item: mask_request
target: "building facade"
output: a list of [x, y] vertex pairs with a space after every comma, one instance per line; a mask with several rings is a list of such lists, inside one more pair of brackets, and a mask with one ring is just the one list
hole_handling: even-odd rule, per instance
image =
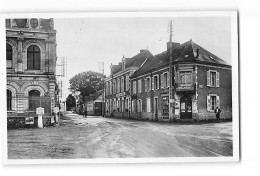
[[6, 53], [7, 87], [7, 111], [9, 115], [13, 114], [29, 112], [35, 112], [37, 107], [41, 107], [45, 108], [45, 113], [51, 114], [52, 107], [56, 106], [57, 95], [58, 91], [56, 82], [55, 71], [57, 57], [56, 54], [56, 31], [54, 28], [54, 24], [53, 19], [29, 18], [31, 19], [6, 19]]
[[108, 116], [124, 117], [126, 118], [130, 117], [131, 107], [132, 109], [131, 100], [131, 93], [130, 78], [134, 73], [137, 69], [138, 69], [146, 62], [151, 58], [152, 54], [147, 50], [140, 50], [140, 54], [139, 52], [136, 56], [129, 58], [127, 58], [123, 57], [122, 61], [117, 65], [112, 65], [110, 66], [111, 72], [110, 76], [105, 79], [105, 115]]
[[[167, 51], [154, 56], [145, 63], [130, 77], [132, 90], [131, 95], [132, 107], [131, 118], [163, 121], [186, 120], [202, 120], [215, 119], [214, 109], [219, 106], [222, 111], [222, 118], [231, 119], [232, 117], [232, 85], [231, 66], [221, 59], [190, 40], [182, 44], [172, 43], [172, 49], [168, 43]], [[170, 59], [172, 62], [172, 73], [170, 73], [169, 64]], [[173, 95], [172, 99], [169, 94], [170, 90]], [[170, 79], [172, 76], [172, 85], [170, 85]], [[169, 52], [171, 48], [172, 52]]]

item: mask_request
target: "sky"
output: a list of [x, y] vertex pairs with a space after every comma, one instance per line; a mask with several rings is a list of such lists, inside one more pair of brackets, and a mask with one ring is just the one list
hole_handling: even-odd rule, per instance
[[141, 49], [147, 49], [154, 55], [162, 52], [166, 50], [166, 44], [169, 40], [169, 21], [173, 19], [173, 42], [183, 43], [191, 39], [196, 43], [231, 64], [231, 21], [230, 17], [143, 17], [130, 17], [126, 18], [120, 17], [122, 18], [66, 18], [68, 19], [58, 18], [54, 18], [54, 27], [57, 31], [57, 49], [58, 63], [62, 57], [66, 57], [68, 65], [67, 76], [64, 82], [65, 86], [69, 86], [68, 80], [76, 74], [82, 72], [90, 70], [100, 72], [98, 66], [99, 62], [104, 62], [104, 73], [108, 76], [110, 72], [110, 63], [116, 64], [122, 60], [122, 57], [132, 57], [139, 53]]

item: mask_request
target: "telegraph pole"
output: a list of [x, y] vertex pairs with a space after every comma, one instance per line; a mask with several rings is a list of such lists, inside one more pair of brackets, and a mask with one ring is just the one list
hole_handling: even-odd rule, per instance
[[[102, 78], [102, 86], [103, 90], [102, 101], [102, 115], [104, 118], [105, 114], [105, 89], [104, 82], [104, 78]], [[104, 62], [99, 62], [99, 70], [102, 71], [103, 76], [104, 74]]]
[[169, 81], [170, 79], [169, 84], [169, 119], [172, 120], [173, 118], [173, 107], [174, 103], [173, 86], [173, 63], [172, 46], [172, 37], [173, 33], [172, 24], [172, 19], [170, 22], [169, 31], [170, 29], [169, 34], [169, 52], [168, 50], [169, 58]]

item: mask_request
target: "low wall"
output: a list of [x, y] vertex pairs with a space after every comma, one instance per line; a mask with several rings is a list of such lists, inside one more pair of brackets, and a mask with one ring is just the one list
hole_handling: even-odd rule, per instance
[[[15, 116], [17, 117], [11, 116], [13, 117], [7, 117], [7, 129], [11, 129], [28, 128], [36, 128], [38, 125], [38, 116], [34, 116], [33, 119], [34, 117], [34, 124], [25, 124], [25, 118], [27, 117], [23, 116]], [[53, 125], [51, 123], [51, 116], [43, 116], [43, 126], [45, 127]]]

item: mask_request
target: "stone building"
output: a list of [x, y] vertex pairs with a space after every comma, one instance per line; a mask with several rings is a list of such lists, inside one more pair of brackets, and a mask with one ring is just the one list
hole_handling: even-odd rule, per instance
[[49, 115], [56, 104], [56, 98], [58, 90], [56, 82], [55, 71], [57, 57], [56, 54], [56, 31], [54, 28], [54, 24], [53, 19], [30, 18], [28, 19], [6, 19], [6, 55], [7, 89], [7, 110], [9, 115], [14, 114], [18, 114], [27, 112], [35, 112], [36, 108], [40, 106], [45, 108], [45, 112]]
[[[132, 105], [131, 118], [157, 120], [161, 121], [188, 120], [202, 120], [215, 119], [215, 115], [214, 111], [216, 107], [220, 107], [222, 111], [222, 118], [232, 118], [232, 83], [231, 66], [221, 59], [208, 51], [191, 40], [182, 44], [176, 43], [172, 43], [172, 48], [169, 48], [169, 43], [166, 51], [151, 57], [137, 70], [130, 76], [131, 84], [131, 99]], [[172, 60], [172, 73], [170, 73], [169, 64], [171, 54]], [[172, 89], [173, 98], [171, 100], [169, 93]], [[172, 85], [170, 85], [170, 74], [172, 74]]]
[[129, 117], [130, 115], [132, 104], [131, 106], [130, 81], [130, 76], [146, 62], [148, 61], [148, 59], [153, 55], [147, 50], [140, 50], [140, 53], [139, 53], [133, 57], [129, 58], [127, 58], [123, 57], [121, 62], [117, 65], [112, 65], [112, 63], [110, 67], [111, 71], [110, 77], [109, 75], [105, 80], [105, 107], [106, 107], [105, 111], [105, 115], [108, 116], [125, 117]]

